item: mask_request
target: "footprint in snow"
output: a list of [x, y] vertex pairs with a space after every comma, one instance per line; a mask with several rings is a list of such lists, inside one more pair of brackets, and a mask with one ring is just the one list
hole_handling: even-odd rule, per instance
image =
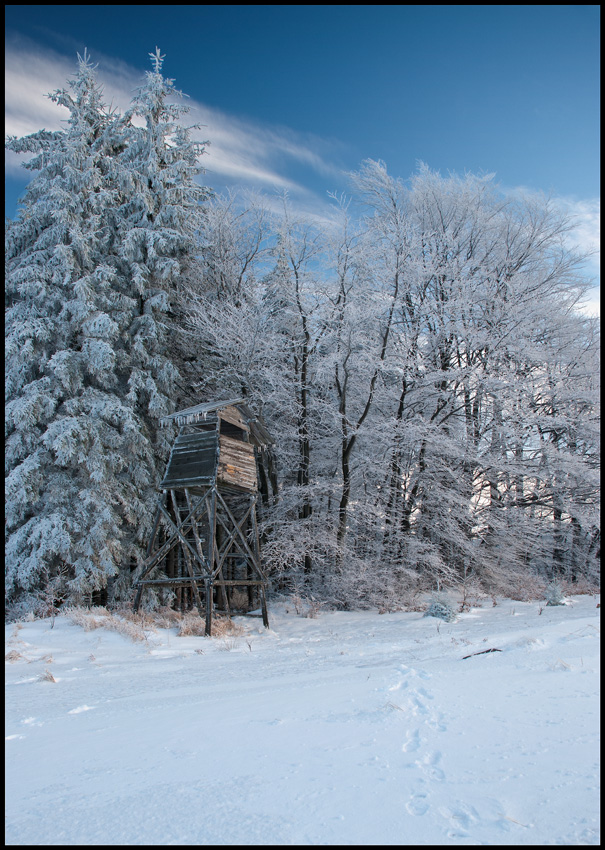
[[421, 678], [425, 680], [431, 679], [433, 675], [423, 670], [417, 670], [414, 668], [408, 667], [405, 665], [401, 665], [399, 668], [399, 672], [405, 676]]
[[471, 806], [460, 803], [451, 808], [441, 808], [439, 811], [442, 816], [455, 822], [457, 826], [467, 829], [474, 825], [480, 818], [478, 812]]
[[407, 734], [407, 739], [402, 748], [403, 752], [415, 752], [420, 748], [421, 744], [421, 739], [419, 731], [415, 730], [413, 733], [409, 732]]
[[413, 705], [412, 709], [414, 715], [418, 714], [427, 715], [429, 714], [429, 710], [424, 704], [421, 699], [414, 695], [413, 701]]
[[426, 754], [422, 759], [415, 762], [416, 766], [419, 768], [432, 779], [440, 782], [445, 780], [445, 772], [437, 765], [440, 763], [442, 756], [438, 751], [431, 754]]
[[417, 691], [418, 694], [425, 698], [430, 700], [434, 699], [434, 696], [424, 688], [419, 688]]
[[420, 792], [413, 795], [412, 796], [406, 805], [406, 810], [411, 814], [415, 816], [420, 816], [425, 815], [429, 808], [428, 795], [424, 793]]

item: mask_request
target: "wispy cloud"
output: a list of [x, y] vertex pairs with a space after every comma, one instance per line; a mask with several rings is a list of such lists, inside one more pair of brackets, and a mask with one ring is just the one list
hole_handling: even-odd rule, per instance
[[559, 200], [570, 216], [575, 225], [572, 238], [580, 251], [593, 253], [591, 261], [597, 271], [599, 266], [600, 242], [600, 199], [574, 200], [564, 198]]
[[[583, 199], [559, 196], [549, 198], [569, 219], [573, 227], [566, 236], [566, 243], [569, 250], [575, 251], [582, 255], [586, 256], [583, 272], [586, 279], [590, 286], [580, 309], [588, 315], [596, 316], [600, 315], [600, 198]], [[502, 187], [506, 193], [528, 196], [536, 195], [535, 191], [526, 187], [519, 186], [512, 189]]]
[[[328, 189], [343, 183], [343, 173], [331, 160], [331, 154], [339, 155], [337, 143], [307, 134], [296, 133], [287, 128], [264, 125], [233, 116], [187, 97], [186, 104], [190, 107], [189, 122], [202, 125], [194, 134], [196, 139], [210, 142], [202, 159], [207, 183], [217, 189], [236, 184], [267, 191], [286, 191], [301, 205], [316, 212], [327, 203], [292, 174], [301, 170], [313, 179], [320, 177], [330, 181]], [[22, 136], [42, 128], [51, 130], [60, 128], [68, 110], [54, 104], [45, 95], [66, 85], [66, 81], [74, 75], [76, 67], [64, 57], [49, 50], [43, 51], [25, 40], [7, 46], [5, 58], [5, 126], [7, 135]], [[113, 58], [91, 57], [99, 63], [98, 72], [107, 102], [123, 111], [129, 104], [134, 90], [142, 83], [143, 73]], [[18, 155], [6, 152], [5, 165], [7, 175], [23, 175]]]
[[557, 200], [568, 214], [574, 224], [574, 228], [569, 237], [569, 245], [583, 254], [590, 254], [586, 264], [587, 277], [591, 278], [594, 284], [587, 294], [582, 310], [589, 315], [600, 315], [600, 198], [584, 200], [562, 198]]
[[206, 152], [205, 165], [209, 173], [256, 184], [271, 188], [304, 191], [304, 186], [287, 176], [288, 162], [306, 166], [316, 173], [324, 175], [340, 175], [337, 169], [315, 152], [314, 148], [327, 146], [318, 139], [296, 137], [292, 131], [261, 126], [226, 114], [193, 101], [191, 115], [203, 125], [197, 136], [209, 139], [210, 145]]

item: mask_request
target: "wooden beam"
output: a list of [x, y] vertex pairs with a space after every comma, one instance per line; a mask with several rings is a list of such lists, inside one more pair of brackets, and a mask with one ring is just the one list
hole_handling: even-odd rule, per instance
[[[188, 549], [183, 548], [187, 570], [189, 573], [192, 583], [192, 588], [200, 617], [202, 614], [202, 604], [197, 583], [194, 578], [194, 573]], [[179, 509], [174, 491], [172, 489], [170, 492], [176, 518], [179, 516]], [[183, 541], [187, 542], [183, 535], [179, 534]], [[205, 560], [202, 553], [202, 564], [205, 565]]]
[[185, 487], [185, 495], [187, 503], [192, 519], [191, 526], [194, 536], [197, 550], [200, 558], [205, 565], [208, 572], [212, 572], [204, 554], [201, 540], [198, 533], [197, 522], [192, 505], [191, 497], [188, 489]]
[[237, 545], [237, 536], [239, 536], [248, 550], [248, 555], [240, 548], [240, 555], [248, 560], [252, 552], [248, 546], [242, 526], [248, 518], [252, 506], [249, 506], [244, 516], [238, 521], [229, 513], [231, 521], [231, 527], [227, 525], [224, 521], [220, 520], [221, 524], [229, 536], [221, 548], [222, 552], [218, 564], [218, 568], [221, 569], [226, 557], [234, 543]]
[[[161, 511], [159, 506], [157, 507], [155, 516], [151, 535], [148, 546], [146, 552], [146, 559], [150, 555], [159, 527], [161, 516]], [[161, 500], [163, 501], [165, 498], [165, 494], [162, 494]]]
[[[180, 523], [177, 527], [164, 507], [161, 509], [173, 531], [173, 536], [163, 545], [168, 547], [166, 553], [177, 544], [177, 540], [183, 544], [183, 551], [187, 551], [193, 557], [194, 561], [201, 563], [202, 567], [207, 569], [207, 565], [205, 559], [200, 560], [198, 554], [182, 532], [185, 525], [186, 520]], [[158, 560], [158, 553], [156, 553], [155, 560]]]
[[[230, 534], [232, 539], [229, 542], [229, 549], [235, 540], [238, 534], [243, 545], [248, 555], [257, 571], [260, 572], [259, 566], [254, 552], [250, 547], [246, 538], [233, 514], [219, 492], [218, 491], [217, 495], [233, 526], [236, 530]], [[246, 512], [244, 519], [247, 519], [251, 509], [254, 505], [256, 501], [253, 501]], [[223, 525], [228, 531], [227, 526]]]
[[206, 576], [197, 574], [192, 577], [188, 576], [172, 577], [157, 579], [143, 579], [138, 584], [139, 590], [141, 586], [163, 586], [186, 587], [190, 586], [192, 581], [205, 581]]
[[[177, 544], [179, 540], [184, 541], [187, 546], [196, 560], [198, 560], [197, 555], [190, 545], [186, 538], [179, 534], [179, 529], [185, 526], [188, 521], [195, 522], [196, 516], [201, 509], [207, 497], [208, 493], [204, 493], [193, 506], [193, 511], [186, 516], [184, 520], [180, 521], [177, 528], [162, 502], [166, 498], [163, 496], [158, 508], [158, 514], [161, 514], [172, 530], [172, 536], [154, 553], [147, 558], [145, 562], [143, 571], [140, 577], [142, 580], [157, 564], [157, 562], [167, 555]], [[202, 564], [206, 569], [210, 568], [203, 560]], [[176, 514], [178, 518], [178, 510]]]

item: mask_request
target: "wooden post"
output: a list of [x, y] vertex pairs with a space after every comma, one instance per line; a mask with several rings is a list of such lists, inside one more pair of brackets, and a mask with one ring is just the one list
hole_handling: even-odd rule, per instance
[[[263, 580], [265, 578], [260, 566], [260, 543], [257, 519], [256, 514], [256, 497], [255, 495], [251, 516], [253, 531], [253, 545], [256, 562], [257, 571]], [[269, 624], [266, 600], [265, 583], [263, 582], [260, 586], [260, 592], [262, 613], [263, 623], [265, 628], [269, 628]]]
[[269, 623], [267, 609], [265, 588], [264, 584], [260, 584], [260, 591], [262, 612], [263, 625], [268, 629], [269, 627]]
[[205, 623], [205, 636], [211, 636], [212, 624], [212, 612], [213, 606], [212, 591], [213, 593], [212, 579], [209, 577], [205, 579], [205, 587], [206, 597], [205, 602], [206, 606]]

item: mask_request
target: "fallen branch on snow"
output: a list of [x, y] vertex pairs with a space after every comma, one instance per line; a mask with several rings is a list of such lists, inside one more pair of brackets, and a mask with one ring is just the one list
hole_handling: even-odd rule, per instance
[[495, 648], [491, 648], [482, 651], [470, 654], [471, 655], [464, 656], [462, 660], [478, 655], [494, 652], [500, 652], [503, 650]]

